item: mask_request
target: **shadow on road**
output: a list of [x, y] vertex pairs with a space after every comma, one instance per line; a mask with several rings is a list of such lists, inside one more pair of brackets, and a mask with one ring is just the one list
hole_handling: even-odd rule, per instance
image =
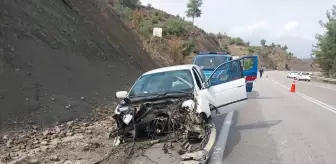
[[271, 97], [265, 96], [258, 96], [260, 95], [258, 91], [253, 91], [249, 93], [248, 94], [248, 98], [251, 99], [278, 99], [285, 98], [283, 96], [273, 97], [272, 95]]
[[250, 97], [250, 96], [247, 98], [252, 99], [280, 99], [285, 97]]
[[232, 152], [235, 146], [238, 145], [241, 139], [241, 131], [243, 130], [256, 129], [269, 128], [277, 125], [282, 122], [282, 120], [278, 120], [264, 121], [254, 123], [245, 125], [237, 125], [240, 113], [241, 112], [235, 112], [232, 119], [232, 123], [228, 137], [223, 159], [226, 159]]

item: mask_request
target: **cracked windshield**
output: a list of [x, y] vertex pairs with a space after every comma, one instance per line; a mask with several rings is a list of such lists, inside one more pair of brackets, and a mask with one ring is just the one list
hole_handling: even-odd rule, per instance
[[336, 164], [336, 0], [293, 0], [289, 1], [279, 0], [130, 0], [1, 0], [0, 19], [0, 164], [321, 164]]

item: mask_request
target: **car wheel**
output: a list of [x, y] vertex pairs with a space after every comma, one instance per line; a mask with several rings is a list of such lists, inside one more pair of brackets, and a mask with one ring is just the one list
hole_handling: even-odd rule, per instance
[[199, 114], [201, 115], [199, 116], [203, 119], [201, 120], [204, 120], [207, 124], [209, 120], [210, 120], [211, 116], [210, 117], [206, 117], [208, 116], [203, 112]]

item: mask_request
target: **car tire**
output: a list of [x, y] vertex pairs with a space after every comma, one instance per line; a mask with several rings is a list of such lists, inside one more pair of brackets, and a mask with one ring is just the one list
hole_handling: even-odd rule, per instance
[[203, 119], [201, 120], [204, 120], [207, 124], [209, 120], [210, 120], [211, 116], [207, 117], [207, 115], [203, 112], [199, 114], [201, 115], [199, 116]]

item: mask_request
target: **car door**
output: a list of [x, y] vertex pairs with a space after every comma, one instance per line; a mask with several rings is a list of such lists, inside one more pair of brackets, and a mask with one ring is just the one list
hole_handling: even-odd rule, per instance
[[243, 67], [243, 74], [248, 80], [252, 80], [252, 81], [256, 79], [257, 78], [258, 68], [258, 56], [247, 56], [240, 58], [242, 60], [240, 60]]
[[[241, 59], [232, 60], [223, 64], [216, 68], [216, 69], [209, 78], [205, 84], [206, 88], [202, 90], [203, 94], [207, 94], [208, 99], [210, 104], [216, 107], [220, 115], [228, 113], [239, 109], [244, 108], [245, 104], [246, 104], [247, 96], [245, 80], [243, 73], [243, 69], [241, 63], [244, 58], [239, 58]], [[257, 58], [253, 58], [253, 62], [258, 62]], [[257, 65], [252, 66], [257, 67]], [[258, 69], [254, 68], [252, 69]]]

